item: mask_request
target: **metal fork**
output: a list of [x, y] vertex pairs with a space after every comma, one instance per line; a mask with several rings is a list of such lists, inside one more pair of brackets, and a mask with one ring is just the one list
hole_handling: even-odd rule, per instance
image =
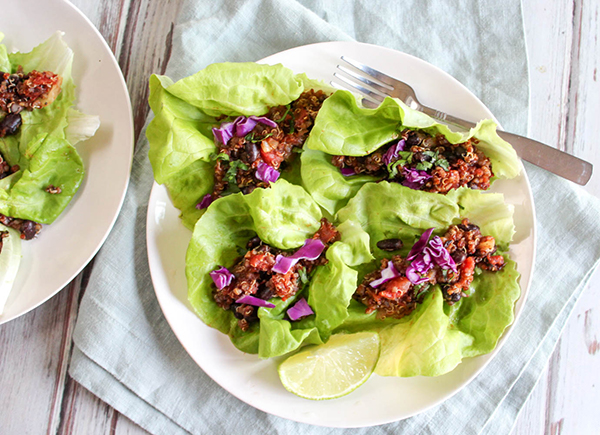
[[[342, 82], [341, 87], [359, 92], [364, 96], [362, 105], [372, 108], [379, 106], [386, 96], [398, 98], [409, 106], [445, 123], [468, 129], [474, 127], [475, 123], [456, 117], [423, 105], [418, 100], [415, 92], [411, 86], [368, 66], [343, 56], [342, 60], [354, 68], [349, 68], [342, 65], [338, 65], [339, 72], [334, 72], [334, 76]], [[511, 144], [521, 158], [562, 177], [581, 185], [586, 185], [592, 174], [593, 166], [588, 162], [532, 139], [504, 131], [498, 130], [498, 135]], [[340, 87], [339, 83], [332, 81], [333, 86]], [[359, 83], [366, 84], [369, 88], [363, 86]]]

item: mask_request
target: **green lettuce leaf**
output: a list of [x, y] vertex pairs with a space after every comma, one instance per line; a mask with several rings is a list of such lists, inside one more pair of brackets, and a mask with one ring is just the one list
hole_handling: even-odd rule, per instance
[[[0, 68], [4, 71], [16, 72], [20, 66], [25, 73], [35, 70], [52, 72], [62, 77], [61, 92], [53, 103], [41, 109], [21, 112], [22, 125], [16, 135], [0, 138], [0, 152], [10, 165], [19, 165], [20, 171], [4, 179], [0, 185], [0, 213], [6, 214], [12, 217], [27, 219], [46, 224], [52, 223], [66, 207], [78, 189], [84, 176], [83, 162], [72, 144], [91, 137], [98, 128], [99, 122], [97, 117], [85, 115], [72, 108], [75, 97], [75, 87], [71, 74], [73, 53], [62, 38], [62, 33], [58, 32], [28, 53], [19, 52], [7, 54], [5, 45], [0, 45]], [[45, 189], [50, 185], [61, 188], [61, 194], [49, 194]]]
[[519, 174], [521, 165], [514, 149], [497, 135], [495, 122], [483, 119], [476, 127], [467, 132], [455, 132], [423, 113], [412, 109], [399, 100], [387, 97], [377, 109], [362, 108], [350, 91], [338, 91], [326, 100], [318, 115], [312, 132], [304, 147], [322, 153], [303, 153], [302, 183], [322, 207], [333, 214], [347, 203], [347, 202], [364, 183], [377, 180], [373, 177], [359, 176], [343, 177], [340, 170], [331, 163], [331, 157], [335, 155], [364, 156], [397, 138], [404, 128], [419, 129], [433, 135], [442, 134], [452, 143], [461, 143], [475, 136], [479, 141], [478, 147], [490, 158], [495, 176], [499, 178], [512, 178]]
[[169, 92], [173, 95], [200, 109], [205, 113], [211, 116], [264, 115], [270, 107], [284, 105], [298, 98], [304, 89], [301, 79], [290, 70], [280, 65], [263, 65], [249, 62], [247, 63], [225, 63], [213, 64], [198, 72], [181, 80], [169, 87]]
[[[252, 325], [249, 331], [242, 333], [232, 312], [221, 309], [214, 301], [212, 295], [212, 280], [209, 273], [220, 266], [231, 267], [240, 254], [246, 252], [246, 242], [257, 233], [266, 243], [281, 249], [297, 249], [320, 228], [321, 212], [312, 198], [299, 186], [294, 186], [283, 180], [279, 180], [268, 189], [257, 189], [249, 195], [235, 194], [216, 200], [197, 222], [187, 253], [186, 262], [186, 274], [188, 282], [188, 297], [197, 314], [207, 324], [230, 336], [234, 345], [244, 352], [258, 353], [260, 357], [272, 357], [290, 352], [305, 344], [318, 344], [327, 339], [332, 329], [340, 325], [347, 315], [345, 309], [351, 295], [356, 288], [357, 273], [347, 264], [359, 264], [372, 258], [368, 248], [368, 235], [356, 224], [348, 223], [339, 228], [343, 239], [331, 245], [326, 255], [329, 261], [326, 265], [318, 267], [310, 278], [310, 283], [294, 296], [284, 301], [277, 298], [270, 299], [277, 307], [272, 309], [261, 308], [257, 311], [261, 322]], [[300, 297], [306, 297], [316, 314], [297, 322], [290, 322], [284, 319], [286, 309]]]
[[[27, 168], [11, 176], [11, 184], [0, 190], [0, 213], [13, 217], [17, 217], [45, 224], [50, 224], [62, 213], [80, 186], [84, 173], [84, 167], [81, 159], [74, 148], [67, 140], [52, 136], [43, 134], [38, 136], [28, 144], [24, 157], [28, 160]], [[46, 188], [51, 185], [61, 188], [61, 193], [57, 194], [47, 193]]]
[[[492, 352], [504, 331], [514, 320], [514, 304], [520, 295], [519, 278], [515, 263], [505, 255], [506, 266], [497, 273], [482, 271], [476, 275], [466, 298], [451, 306], [444, 304], [440, 289], [436, 286], [412, 314], [401, 319], [386, 318], [382, 321], [376, 318], [376, 313], [365, 314], [365, 306], [353, 300], [347, 304], [347, 313], [344, 322], [332, 332], [378, 331], [383, 349], [375, 372], [384, 376], [438, 376], [451, 370], [464, 358]], [[512, 207], [504, 204], [502, 195], [462, 189], [447, 196], [415, 191], [394, 183], [365, 184], [337, 215], [343, 226], [348, 221], [358, 223], [369, 234], [371, 250], [377, 261], [363, 262], [357, 269], [359, 283], [365, 274], [379, 267], [379, 260], [390, 257], [390, 253], [379, 250], [376, 246], [377, 241], [388, 238], [401, 238], [406, 246], [398, 253], [405, 255], [425, 229], [435, 227], [435, 234], [442, 234], [450, 224], [457, 223], [464, 217], [481, 226], [482, 234], [497, 237], [498, 243], [508, 245], [513, 233]]]
[[[207, 125], [218, 124], [215, 119], [207, 115], [195, 107], [176, 97], [167, 90], [173, 83], [168, 77], [152, 75], [150, 79], [150, 89], [149, 104], [154, 114], [154, 118], [150, 123], [146, 131], [146, 135], [149, 141], [149, 158], [152, 165], [155, 180], [161, 185], [197, 160], [208, 161], [211, 154], [215, 153], [217, 149], [211, 134], [206, 134]], [[194, 200], [198, 203], [198, 197]]]

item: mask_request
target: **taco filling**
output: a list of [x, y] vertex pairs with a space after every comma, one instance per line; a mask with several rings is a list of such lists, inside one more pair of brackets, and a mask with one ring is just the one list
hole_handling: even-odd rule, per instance
[[322, 218], [320, 228], [294, 255], [288, 255], [282, 250], [265, 244], [257, 235], [248, 241], [247, 246], [248, 252], [241, 258], [236, 260], [230, 271], [222, 267], [210, 273], [214, 283], [213, 297], [218, 306], [226, 310], [231, 310], [238, 321], [238, 325], [243, 331], [247, 331], [251, 323], [258, 321], [257, 310], [259, 306], [275, 307], [265, 301], [275, 297], [285, 300], [295, 295], [308, 282], [308, 278], [316, 267], [327, 263], [325, 256], [328, 247], [340, 239], [340, 235], [336, 228], [327, 219]]
[[233, 121], [223, 122], [219, 128], [214, 128], [213, 132], [218, 150], [214, 175], [214, 186], [212, 194], [206, 194], [197, 208], [205, 208], [213, 201], [219, 198], [226, 189], [238, 190], [245, 194], [251, 193], [257, 187], [265, 188], [278, 179], [281, 171], [294, 159], [294, 150], [299, 153], [313, 125], [318, 112], [328, 95], [321, 90], [317, 91], [311, 89], [301, 94], [299, 98], [284, 106], [272, 107], [265, 116], [238, 117]]
[[[377, 311], [377, 316], [382, 319], [388, 317], [401, 318], [413, 312], [418, 303], [422, 303], [425, 295], [434, 285], [439, 284], [445, 302], [451, 305], [469, 295], [469, 288], [473, 280], [476, 267], [492, 272], [497, 272], [504, 267], [505, 261], [503, 255], [495, 255], [497, 247], [494, 237], [482, 235], [479, 227], [464, 219], [457, 225], [451, 225], [443, 236], [435, 236], [430, 239], [433, 228], [425, 232], [406, 257], [397, 254], [390, 259], [381, 259], [381, 268], [366, 275], [354, 294], [353, 298], [367, 306], [366, 313]], [[385, 240], [377, 243], [379, 248], [387, 251], [386, 246], [393, 244]]]
[[360, 174], [376, 176], [389, 181], [397, 182], [412, 189], [445, 194], [462, 186], [478, 190], [487, 190], [490, 186], [490, 179], [494, 176], [490, 160], [477, 146], [479, 142], [475, 137], [461, 143], [451, 144], [443, 134], [431, 135], [423, 131], [404, 129], [401, 133], [399, 140], [395, 140], [364, 156], [332, 156], [332, 164], [341, 170], [342, 174], [348, 176]]

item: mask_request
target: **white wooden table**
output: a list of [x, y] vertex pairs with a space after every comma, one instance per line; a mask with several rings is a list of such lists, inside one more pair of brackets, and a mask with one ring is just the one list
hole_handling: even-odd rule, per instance
[[[142, 434], [146, 432], [73, 381], [67, 374], [72, 348], [72, 335], [81, 295], [85, 289], [92, 264], [59, 294], [37, 309], [0, 327], [0, 434]], [[527, 42], [530, 58], [531, 96], [531, 137], [591, 161], [600, 172], [600, 76], [598, 72], [600, 53], [599, 1], [523, 0]], [[600, 273], [596, 273], [577, 306], [549, 363], [517, 422], [514, 434], [600, 434]], [[96, 25], [114, 51], [126, 78], [133, 104], [137, 138], [147, 114], [147, 78], [151, 72], [163, 72], [171, 52], [168, 37], [182, 0], [72, 0]], [[600, 197], [600, 175], [596, 175], [585, 189]]]

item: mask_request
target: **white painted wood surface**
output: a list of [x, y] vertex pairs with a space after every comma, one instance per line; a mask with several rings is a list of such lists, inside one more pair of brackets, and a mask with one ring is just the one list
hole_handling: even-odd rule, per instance
[[[37, 309], [0, 327], [0, 434], [146, 434], [143, 430], [70, 379], [67, 373], [72, 347], [72, 335], [80, 299], [92, 264], [57, 296]], [[530, 132], [532, 137], [591, 161], [600, 170], [600, 93], [598, 66], [600, 55], [598, 14], [600, 1], [522, 0], [530, 60], [531, 98]], [[578, 304], [548, 365], [517, 421], [513, 434], [599, 434], [600, 427], [600, 273], [596, 273]], [[105, 37], [120, 63], [130, 90], [138, 135], [147, 113], [147, 78], [150, 73], [163, 71], [170, 54], [169, 33], [182, 0], [72, 0], [90, 19]], [[600, 197], [600, 175], [596, 174], [585, 189]]]

